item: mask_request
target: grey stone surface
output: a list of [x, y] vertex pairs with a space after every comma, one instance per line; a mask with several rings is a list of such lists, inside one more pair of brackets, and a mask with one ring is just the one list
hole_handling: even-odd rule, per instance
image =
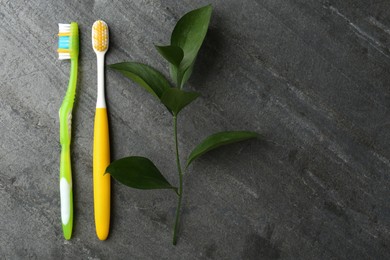
[[[92, 169], [92, 144], [96, 83], [95, 55], [91, 47], [90, 27], [94, 21], [101, 18], [109, 24], [111, 35], [107, 63], [131, 60], [144, 62], [167, 72], [166, 65], [152, 45], [167, 43], [174, 24], [182, 14], [209, 2], [205, 1], [157, 1], [54, 1], [0, 0], [0, 7], [0, 202], [0, 259], [337, 259], [390, 259], [390, 228], [389, 185], [390, 161], [390, 2], [357, 0], [213, 1], [214, 10], [209, 32], [188, 87], [202, 93], [202, 97], [182, 112], [179, 131], [180, 145], [183, 157], [205, 136], [221, 130], [244, 129], [258, 131], [266, 136], [267, 141], [238, 144], [213, 152], [194, 163], [185, 179], [185, 201], [179, 241], [176, 247], [170, 245], [176, 199], [171, 191], [137, 191], [113, 182], [111, 232], [108, 241], [102, 242], [95, 237], [93, 218]], [[112, 158], [117, 159], [127, 155], [143, 155], [151, 158], [173, 184], [177, 182], [173, 151], [172, 124], [169, 114], [144, 90], [109, 69], [106, 82], [111, 128]], [[81, 49], [79, 82], [73, 124], [73, 172], [75, 199], [75, 222], [73, 240], [63, 240], [60, 222], [59, 191], [59, 151], [58, 110], [67, 87], [69, 63], [57, 60], [57, 22], [79, 21], [81, 33]]]

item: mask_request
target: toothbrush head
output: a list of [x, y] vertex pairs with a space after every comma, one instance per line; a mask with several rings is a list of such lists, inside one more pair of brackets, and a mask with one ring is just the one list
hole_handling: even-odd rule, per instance
[[92, 43], [94, 51], [97, 52], [105, 53], [107, 51], [109, 43], [109, 33], [107, 24], [103, 21], [102, 20], [98, 20], [93, 24], [92, 29]]
[[58, 49], [57, 51], [59, 55], [60, 60], [77, 58], [79, 53], [79, 37], [78, 24], [74, 22], [70, 23], [72, 24], [58, 24], [59, 26], [59, 32], [58, 34], [59, 38], [58, 45]]

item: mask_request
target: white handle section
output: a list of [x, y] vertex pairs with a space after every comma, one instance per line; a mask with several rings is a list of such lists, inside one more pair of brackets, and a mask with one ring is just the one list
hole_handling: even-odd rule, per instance
[[71, 184], [69, 184], [65, 178], [61, 178], [60, 183], [60, 187], [61, 207], [61, 216], [62, 222], [64, 225], [68, 224], [68, 222], [70, 218], [70, 200]]
[[97, 52], [96, 55], [97, 53], [97, 100], [96, 107], [99, 108], [106, 108], [105, 96], [104, 81], [104, 57], [105, 53], [101, 53]]

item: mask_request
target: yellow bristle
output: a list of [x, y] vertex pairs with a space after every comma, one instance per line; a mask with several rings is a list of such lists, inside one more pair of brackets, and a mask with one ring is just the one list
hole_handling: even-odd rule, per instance
[[103, 51], [107, 50], [108, 46], [108, 28], [107, 24], [100, 20], [95, 22], [92, 29], [93, 29], [93, 46], [95, 50], [99, 51]]
[[57, 49], [57, 52], [60, 53], [70, 53], [69, 49]]
[[71, 35], [70, 32], [68, 33], [58, 33], [58, 36], [70, 36]]

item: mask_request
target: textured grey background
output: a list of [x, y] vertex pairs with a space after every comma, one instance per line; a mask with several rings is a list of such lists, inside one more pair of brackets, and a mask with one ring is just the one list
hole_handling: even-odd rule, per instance
[[[138, 191], [113, 182], [111, 235], [106, 242], [99, 241], [94, 234], [92, 180], [92, 144], [96, 83], [95, 55], [91, 48], [90, 27], [95, 20], [101, 18], [109, 24], [111, 36], [107, 63], [129, 60], [142, 61], [167, 72], [166, 65], [152, 45], [167, 43], [176, 20], [187, 11], [203, 5], [209, 1], [157, 1], [56, 1], [0, 0], [0, 241], [0, 258], [13, 259], [275, 259], [390, 259], [390, 228], [389, 185], [390, 161], [390, 2], [359, 0], [213, 1], [214, 10], [209, 32], [188, 87], [202, 93], [202, 97], [181, 113], [179, 130], [180, 146], [183, 157], [205, 136], [221, 130], [244, 129], [258, 131], [266, 136], [267, 142], [248, 142], [215, 151], [194, 163], [185, 179], [186, 195], [179, 241], [176, 247], [171, 245], [172, 229], [176, 199], [171, 191]], [[131, 154], [149, 156], [173, 184], [177, 182], [173, 151], [172, 123], [168, 113], [145, 91], [113, 71], [107, 71], [107, 91], [111, 128], [112, 158], [117, 159]], [[73, 238], [69, 243], [63, 239], [60, 223], [59, 190], [59, 151], [58, 110], [67, 87], [69, 63], [57, 60], [57, 22], [79, 21], [81, 33], [81, 49], [79, 81], [74, 117], [72, 154], [75, 200], [75, 222]]]

